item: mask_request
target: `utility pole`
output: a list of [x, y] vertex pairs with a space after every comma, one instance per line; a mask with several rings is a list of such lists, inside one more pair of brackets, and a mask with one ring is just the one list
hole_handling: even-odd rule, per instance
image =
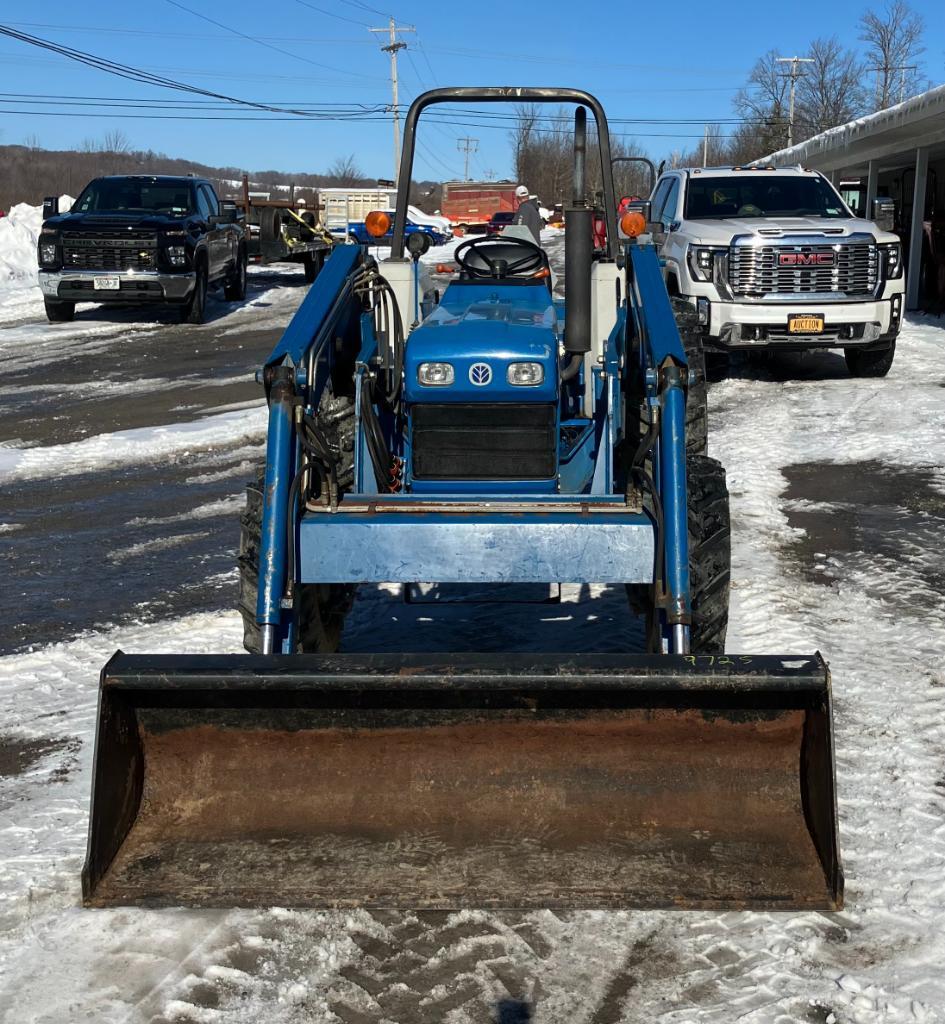
[[392, 15], [386, 28], [369, 28], [371, 33], [389, 33], [389, 44], [381, 47], [382, 51], [390, 53], [391, 64], [392, 104], [394, 137], [394, 177], [395, 187], [398, 183], [400, 158], [400, 121], [398, 96], [397, 53], [400, 49], [405, 49], [407, 44], [397, 38], [397, 33], [416, 32], [416, 28], [409, 26], [397, 26]]
[[703, 157], [703, 168], [707, 167], [708, 153], [709, 129], [708, 123], [706, 124], [704, 134]]
[[479, 139], [467, 137], [463, 137], [457, 140], [457, 149], [465, 154], [465, 161], [464, 180], [469, 181], [469, 162], [470, 154], [477, 152]]
[[787, 63], [791, 63], [791, 70], [789, 74], [790, 80], [790, 92], [787, 149], [793, 145], [794, 125], [795, 93], [796, 81], [800, 74], [798, 66], [801, 63], [810, 63], [814, 62], [814, 58], [802, 58], [795, 56], [791, 58], [777, 58], [777, 62]]

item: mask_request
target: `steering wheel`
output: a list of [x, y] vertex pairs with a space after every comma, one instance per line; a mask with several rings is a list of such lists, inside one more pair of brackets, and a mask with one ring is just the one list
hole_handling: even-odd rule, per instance
[[[504, 236], [500, 238], [487, 237], [471, 239], [461, 243], [454, 252], [454, 260], [469, 277], [477, 279], [499, 279], [520, 274], [527, 275], [545, 268], [547, 258], [545, 252], [538, 244], [521, 238]], [[524, 249], [524, 254], [518, 258], [508, 259], [495, 253], [495, 258], [488, 256], [488, 247], [501, 247], [504, 252], [510, 244]], [[467, 261], [468, 257], [474, 254], [486, 264], [486, 270]]]

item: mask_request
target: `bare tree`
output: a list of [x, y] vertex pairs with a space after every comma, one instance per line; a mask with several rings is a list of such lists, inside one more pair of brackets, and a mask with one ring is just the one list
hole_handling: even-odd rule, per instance
[[813, 62], [804, 66], [803, 74], [798, 78], [795, 114], [795, 140], [802, 141], [813, 135], [846, 122], [863, 113], [867, 106], [863, 83], [864, 71], [863, 64], [854, 52], [843, 48], [836, 36], [824, 39], [816, 39], [805, 50]]
[[114, 129], [106, 134], [103, 140], [100, 148], [102, 152], [113, 154], [125, 154], [131, 152], [131, 142], [121, 129]]
[[925, 26], [923, 17], [912, 10], [906, 0], [889, 0], [883, 13], [868, 10], [862, 17], [860, 23], [861, 32], [860, 39], [867, 44], [866, 57], [867, 66], [876, 73], [876, 89], [873, 109], [880, 110], [886, 108], [919, 90], [921, 64], [919, 59], [925, 49], [921, 41]]
[[781, 148], [787, 142], [787, 116], [789, 104], [789, 82], [778, 60], [777, 50], [770, 50], [756, 62], [749, 76], [747, 86], [738, 91], [733, 101], [734, 109], [753, 129], [758, 141], [759, 155]]
[[25, 137], [23, 145], [30, 151], [36, 151], [42, 149], [42, 148], [38, 134], [32, 133]]
[[333, 180], [334, 184], [339, 187], [354, 186], [364, 180], [364, 174], [358, 166], [354, 154], [343, 157], [339, 157], [332, 163], [327, 172], [328, 177]]

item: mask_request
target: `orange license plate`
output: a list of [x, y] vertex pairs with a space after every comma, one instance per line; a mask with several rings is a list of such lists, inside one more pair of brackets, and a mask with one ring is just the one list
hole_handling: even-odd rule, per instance
[[793, 315], [788, 317], [788, 327], [789, 333], [806, 334], [815, 334], [822, 333], [824, 329], [824, 317], [820, 315], [804, 314], [802, 315]]

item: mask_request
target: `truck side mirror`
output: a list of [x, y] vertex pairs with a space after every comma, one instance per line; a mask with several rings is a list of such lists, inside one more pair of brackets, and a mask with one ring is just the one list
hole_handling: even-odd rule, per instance
[[873, 200], [872, 219], [880, 230], [888, 232], [892, 232], [894, 228], [895, 218], [895, 204], [894, 200], [888, 197], [878, 197]]
[[43, 199], [43, 221], [59, 214], [59, 196], [50, 196]]

